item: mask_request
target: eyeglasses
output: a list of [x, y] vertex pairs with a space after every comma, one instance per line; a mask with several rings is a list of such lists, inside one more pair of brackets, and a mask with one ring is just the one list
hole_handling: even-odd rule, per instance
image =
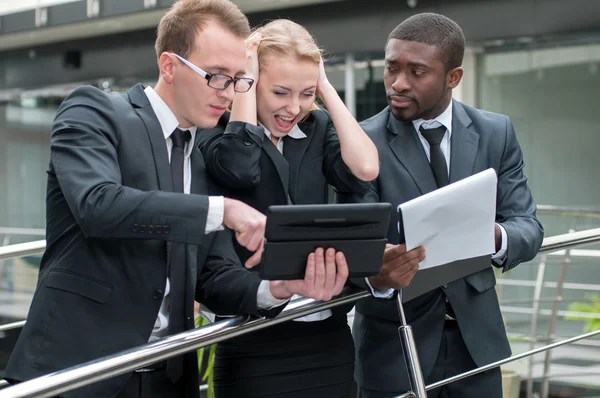
[[176, 57], [195, 72], [206, 79], [209, 87], [219, 90], [224, 90], [228, 88], [231, 83], [233, 83], [234, 91], [241, 93], [249, 91], [254, 82], [254, 79], [246, 77], [235, 78], [227, 75], [218, 73], [210, 74], [190, 62], [184, 58], [174, 53], [169, 53]]

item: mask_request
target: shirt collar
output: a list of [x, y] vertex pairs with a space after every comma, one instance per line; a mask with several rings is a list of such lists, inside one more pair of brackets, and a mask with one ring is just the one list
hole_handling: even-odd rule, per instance
[[[307, 137], [307, 135], [299, 128], [297, 124], [296, 125], [295, 124], [287, 135], [288, 136], [294, 139], [302, 139]], [[270, 139], [271, 137], [271, 133], [264, 125], [260, 124], [263, 128], [266, 136]]]
[[[167, 140], [179, 125], [179, 123], [176, 117], [164, 101], [152, 87], [148, 86], [144, 90], [147, 96], [151, 106], [160, 124], [165, 140]], [[187, 129], [180, 129], [189, 131], [191, 134], [191, 142], [195, 142], [195, 137], [197, 129], [195, 126]], [[190, 156], [193, 146], [194, 145], [187, 145], [186, 147], [185, 156]]]
[[453, 101], [451, 100], [447, 108], [439, 115], [436, 118], [428, 120], [421, 119], [413, 120], [412, 122], [414, 127], [417, 132], [419, 132], [419, 128], [423, 125], [427, 128], [433, 128], [438, 127], [441, 123], [448, 131], [450, 136], [452, 129], [452, 115]]

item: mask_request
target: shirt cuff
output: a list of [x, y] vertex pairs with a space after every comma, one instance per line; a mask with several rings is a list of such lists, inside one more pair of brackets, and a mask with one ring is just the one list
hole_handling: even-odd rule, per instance
[[502, 265], [506, 259], [507, 255], [507, 233], [504, 227], [499, 224], [497, 224], [501, 231], [501, 248], [492, 256], [492, 260], [498, 265]]
[[205, 229], [205, 234], [207, 234], [216, 231], [223, 230], [224, 210], [224, 196], [209, 196], [209, 205], [208, 212]]
[[269, 281], [266, 280], [262, 280], [257, 291], [257, 308], [260, 310], [269, 310], [278, 307], [287, 303], [290, 299], [278, 299], [274, 298], [270, 291], [269, 286]]
[[376, 298], [383, 298], [387, 299], [392, 297], [394, 293], [394, 289], [389, 289], [386, 291], [375, 290], [370, 283], [369, 279], [365, 277], [365, 281], [372, 295]]

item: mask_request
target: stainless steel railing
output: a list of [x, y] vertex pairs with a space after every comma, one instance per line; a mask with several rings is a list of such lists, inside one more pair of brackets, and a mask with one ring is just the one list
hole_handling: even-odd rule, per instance
[[[0, 398], [18, 398], [31, 397], [40, 398], [54, 396], [58, 394], [121, 374], [126, 373], [149, 364], [231, 338], [313, 313], [362, 299], [371, 295], [365, 291], [352, 291], [328, 302], [317, 302], [311, 299], [296, 300], [289, 304], [276, 319], [249, 319], [244, 316], [239, 316], [204, 327], [188, 331], [162, 339], [152, 343], [34, 379], [0, 391]], [[545, 239], [541, 250], [542, 254], [574, 246], [600, 242], [600, 228], [556, 236]], [[467, 376], [459, 375], [425, 387], [429, 390], [470, 375], [481, 372], [506, 362], [500, 362], [469, 372]], [[530, 355], [600, 333], [597, 331], [533, 350]], [[521, 353], [517, 358], [504, 360], [508, 361], [523, 358]]]
[[568, 216], [587, 218], [600, 218], [600, 208], [586, 207], [557, 206], [553, 205], [537, 205], [537, 214], [542, 214]]
[[0, 260], [7, 259], [30, 256], [33, 255], [39, 255], [44, 253], [46, 246], [46, 240], [39, 240], [30, 242], [5, 246], [0, 247]]

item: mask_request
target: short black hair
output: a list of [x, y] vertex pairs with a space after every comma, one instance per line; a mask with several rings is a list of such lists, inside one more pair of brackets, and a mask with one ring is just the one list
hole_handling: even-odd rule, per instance
[[465, 48], [465, 38], [462, 30], [458, 24], [451, 19], [443, 15], [434, 13], [421, 13], [410, 17], [402, 22], [392, 31], [388, 37], [388, 41], [392, 39], [417, 42], [435, 46], [438, 48], [440, 55], [446, 66], [446, 71], [462, 65]]

